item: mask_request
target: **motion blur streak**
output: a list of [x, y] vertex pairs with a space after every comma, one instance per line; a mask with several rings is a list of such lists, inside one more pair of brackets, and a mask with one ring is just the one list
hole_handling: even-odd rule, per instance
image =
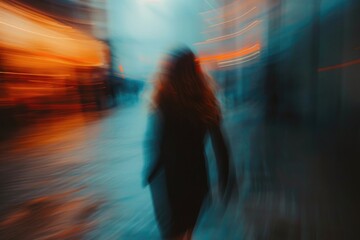
[[261, 45], [258, 43], [255, 44], [251, 46], [236, 51], [219, 54], [218, 55], [204, 56], [199, 58], [200, 61], [217, 61], [233, 59], [237, 57], [239, 57], [259, 51], [261, 49]]
[[360, 64], [360, 59], [359, 59], [352, 61], [336, 65], [327, 67], [319, 68], [318, 71], [321, 72], [333, 70], [346, 67], [354, 65]]
[[[79, 109], [83, 106], [89, 107], [98, 104], [105, 104], [107, 92], [107, 83], [101, 76], [106, 77], [108, 65], [108, 53], [106, 44], [76, 29], [48, 16], [49, 15], [17, 1], [5, 1], [0, 3], [0, 47], [2, 53], [0, 59], [1, 69], [0, 74], [2, 80], [0, 90], [2, 94], [0, 104], [5, 109], [14, 108], [16, 109], [12, 117], [21, 122], [22, 111], [49, 111], [62, 109], [72, 111]], [[86, 75], [95, 77], [90, 80]]]
[[13, 25], [2, 22], [0, 22], [0, 24], [2, 24], [6, 26], [8, 26], [12, 28], [14, 28], [25, 32], [41, 36], [51, 38], [62, 40], [70, 40], [77, 41], [75, 40], [80, 41], [77, 39], [71, 38], [59, 37], [55, 36], [47, 35], [37, 32], [30, 31]]
[[260, 52], [261, 51], [257, 51], [257, 52], [250, 54], [244, 57], [234, 59], [234, 60], [219, 62], [220, 67], [227, 67], [235, 65], [240, 64], [251, 61], [257, 58]]
[[205, 43], [210, 43], [220, 41], [227, 40], [232, 38], [237, 37], [243, 34], [247, 31], [251, 29], [257, 25], [262, 21], [259, 20], [255, 20], [255, 21], [251, 23], [244, 28], [236, 32], [229, 34], [213, 38], [209, 39], [206, 40]]
[[236, 21], [247, 15], [251, 12], [255, 10], [257, 8], [255, 7], [252, 8], [243, 14], [237, 17], [230, 20], [225, 21], [220, 23], [209, 26], [210, 27], [214, 27], [225, 24]]
[[[193, 231], [193, 240], [354, 240], [359, 239], [360, 198], [359, 194], [360, 122], [360, 0], [0, 0], [0, 240], [27, 240], [44, 239], [161, 240], [158, 219], [170, 212], [165, 204], [152, 205], [153, 198], [162, 199], [166, 194], [151, 195], [150, 189], [143, 187], [144, 160], [147, 153], [153, 154], [143, 143], [158, 139], [158, 134], [145, 131], [157, 106], [166, 108], [178, 127], [170, 128], [167, 136], [172, 137], [173, 130], [184, 136], [173, 146], [183, 148], [196, 138], [193, 131], [179, 131], [184, 123], [177, 119], [194, 120], [199, 119], [211, 125], [221, 119], [221, 131], [229, 153], [228, 184], [219, 180], [216, 153], [206, 139], [207, 170], [202, 171], [202, 176], [208, 175], [209, 192]], [[179, 60], [178, 68], [169, 64], [180, 56], [171, 49], [191, 49], [197, 61]], [[174, 167], [168, 177], [176, 181], [188, 174]], [[185, 103], [184, 108], [173, 108], [169, 99]], [[159, 102], [153, 89], [162, 90], [164, 99]], [[181, 85], [184, 96], [180, 96], [175, 89]], [[183, 198], [190, 204], [196, 197]], [[213, 94], [201, 95], [215, 91], [218, 108]], [[198, 167], [192, 176], [200, 176]], [[184, 109], [193, 111], [194, 119]], [[172, 145], [168, 155], [174, 155]]]

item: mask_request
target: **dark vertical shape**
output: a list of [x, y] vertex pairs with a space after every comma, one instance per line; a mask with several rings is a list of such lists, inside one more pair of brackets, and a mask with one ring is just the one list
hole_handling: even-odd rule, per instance
[[319, 92], [318, 89], [318, 80], [319, 80], [318, 76], [319, 60], [320, 42], [319, 38], [320, 32], [320, 20], [321, 0], [312, 0], [312, 21], [311, 28], [312, 26], [311, 39], [311, 69], [312, 67], [310, 78], [311, 84], [311, 88], [310, 90], [311, 94], [311, 98], [310, 102], [312, 107], [310, 115], [310, 125], [316, 126], [318, 122], [317, 115], [318, 105], [318, 101], [317, 97]]
[[268, 46], [267, 63], [266, 63], [264, 84], [266, 99], [266, 109], [267, 119], [271, 121], [275, 120], [278, 116], [279, 104], [279, 90], [280, 81], [278, 72], [279, 66], [279, 62], [281, 46], [280, 29], [281, 31], [281, 17], [282, 11], [281, 4], [281, 0], [270, 0], [269, 3], [270, 7], [268, 27]]
[[272, 53], [270, 53], [270, 56], [276, 57], [277, 59], [280, 52], [281, 47], [281, 41], [280, 34], [281, 26], [282, 6], [282, 0], [270, 0], [270, 8], [269, 29], [269, 37], [268, 35], [269, 42], [269, 46], [271, 49]]

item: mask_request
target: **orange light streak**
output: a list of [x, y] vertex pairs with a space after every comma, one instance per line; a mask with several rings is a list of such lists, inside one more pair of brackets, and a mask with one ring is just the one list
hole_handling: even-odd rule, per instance
[[71, 75], [67, 74], [40, 74], [34, 73], [18, 72], [0, 72], [0, 74], [18, 75], [22, 75], [35, 76], [43, 76], [60, 77], [67, 77]]
[[260, 43], [257, 43], [253, 45], [253, 46], [240, 49], [240, 50], [229, 52], [221, 54], [213, 55], [202, 57], [199, 58], [199, 61], [203, 62], [214, 61], [221, 61], [228, 60], [244, 56], [258, 51], [262, 48], [261, 47]]
[[253, 0], [243, 3], [244, 2], [234, 1], [229, 4], [219, 8], [199, 13], [208, 21], [215, 21], [220, 19], [224, 19], [237, 16], [239, 13], [244, 11], [249, 8], [250, 8], [255, 5], [262, 5], [264, 4], [262, 0]]
[[26, 8], [17, 2], [16, 5], [18, 5], [21, 7], [14, 7], [14, 5], [9, 5], [4, 3], [0, 3], [0, 7], [9, 11], [31, 19], [35, 21], [50, 25], [54, 27], [65, 29], [69, 29], [72, 30], [72, 28], [68, 26], [62, 25], [56, 22], [48, 17], [43, 15], [44, 14], [41, 15], [34, 9], [28, 6]]
[[322, 72], [338, 69], [343, 68], [354, 65], [359, 64], [360, 64], [360, 59], [359, 59], [352, 61], [348, 62], [335, 65], [321, 68], [318, 69], [318, 72]]
[[260, 51], [258, 51], [256, 52], [243, 57], [235, 59], [235, 60], [220, 62], [218, 63], [220, 68], [223, 68], [236, 65], [242, 64], [256, 59], [259, 55]]
[[236, 58], [232, 60], [222, 61], [218, 63], [219, 65], [226, 64], [224, 65], [229, 64], [239, 62], [252, 57], [257, 56], [260, 52], [261, 51], [256, 51], [256, 52], [246, 55], [242, 57]]
[[[31, 56], [19, 55], [23, 58], [28, 58], [31, 60], [39, 60], [49, 62], [58, 63], [66, 65], [75, 66], [95, 66], [100, 67], [98, 66], [102, 66], [105, 64], [98, 62], [100, 63], [93, 63], [84, 61], [84, 59], [81, 59], [82, 61], [67, 57], [63, 56], [58, 56], [50, 54], [48, 54], [45, 52], [36, 52], [35, 54], [34, 52], [34, 56]], [[35, 56], [36, 53], [37, 56]], [[27, 49], [22, 49], [25, 50]]]
[[[52, 90], [53, 88], [49, 86], [50, 87], [39, 87], [31, 86], [21, 87], [11, 86], [8, 88], [15, 90], [39, 90], [48, 91], [50, 89]], [[31, 94], [30, 92], [29, 95]]]
[[[37, 10], [37, 9], [24, 4], [18, 1], [11, 1], [16, 3], [12, 6], [11, 6], [3, 4], [0, 4], [4, 6], [8, 9], [11, 9], [11, 11], [21, 13], [22, 15], [26, 15], [34, 20], [38, 21], [52, 25], [59, 27], [65, 27], [60, 25], [59, 26], [56, 22], [49, 20], [51, 21], [43, 21], [44, 16], [50, 19], [54, 18], [64, 20], [70, 22], [76, 23], [79, 24], [88, 25], [92, 24], [88, 21], [84, 21], [77, 18], [66, 18], [63, 16], [47, 13]], [[68, 27], [66, 28], [72, 28], [70, 27], [66, 26]], [[39, 20], [42, 19], [42, 21]], [[12, 7], [15, 6], [17, 7]]]
[[259, 24], [259, 23], [263, 21], [259, 20], [255, 20], [255, 21], [249, 24], [249, 25], [242, 29], [234, 33], [229, 34], [213, 38], [206, 40], [203, 42], [197, 43], [194, 45], [199, 45], [204, 44], [216, 42], [226, 40], [237, 37], [243, 34], [247, 31], [253, 28]]
[[124, 70], [122, 65], [119, 65], [119, 69], [121, 73], [124, 73]]
[[66, 40], [81, 41], [85, 41], [82, 39], [77, 39], [73, 38], [61, 37], [53, 36], [40, 33], [28, 30], [14, 25], [3, 22], [0, 22], [0, 24], [2, 24], [9, 27], [13, 28], [29, 33], [36, 35], [37, 35], [49, 38]]

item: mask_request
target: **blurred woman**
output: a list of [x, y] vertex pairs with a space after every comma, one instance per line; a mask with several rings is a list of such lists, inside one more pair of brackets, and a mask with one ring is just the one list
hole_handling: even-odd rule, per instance
[[209, 79], [202, 71], [193, 52], [187, 48], [183, 48], [174, 52], [164, 66], [155, 88], [153, 99], [153, 110], [149, 120], [145, 149], [144, 184], [150, 184], [155, 213], [163, 239], [190, 239], [203, 203], [208, 191], [208, 182], [205, 152], [205, 136], [210, 133], [218, 164], [220, 185], [220, 192], [224, 193], [227, 182], [229, 165], [228, 152], [220, 127], [221, 119], [221, 114], [218, 102], [210, 85]]

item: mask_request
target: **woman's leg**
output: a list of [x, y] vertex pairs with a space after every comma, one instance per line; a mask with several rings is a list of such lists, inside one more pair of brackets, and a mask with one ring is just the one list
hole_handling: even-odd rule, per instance
[[190, 229], [185, 232], [183, 240], [191, 240], [192, 238], [193, 229]]
[[185, 236], [186, 233], [185, 233], [172, 237], [166, 239], [168, 240], [182, 240], [186, 239]]

